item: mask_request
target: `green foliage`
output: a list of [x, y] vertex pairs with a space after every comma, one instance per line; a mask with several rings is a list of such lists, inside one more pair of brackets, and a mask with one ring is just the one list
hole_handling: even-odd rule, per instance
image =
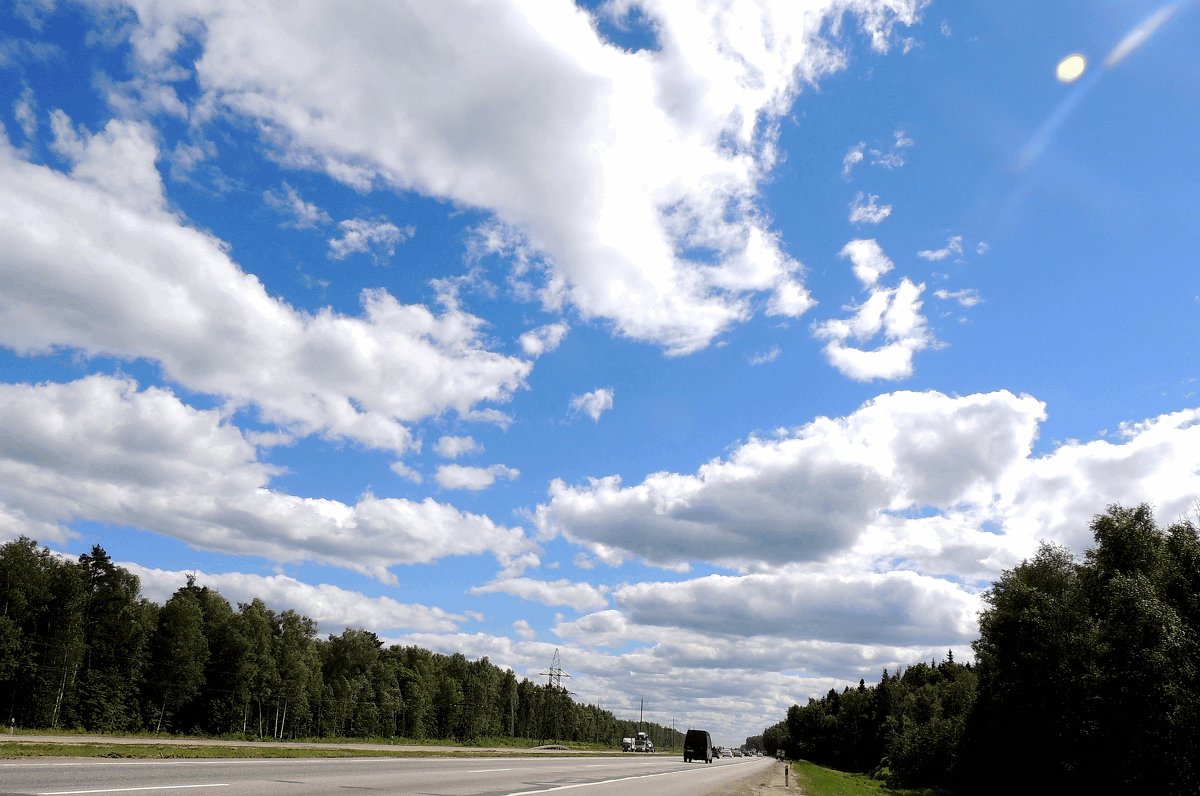
[[979, 792], [997, 792], [1009, 785], [1006, 772], [995, 770], [988, 760], [1016, 755], [1048, 772], [1047, 786], [1055, 789], [1175, 793], [1200, 791], [1197, 726], [1200, 702], [1197, 662], [1200, 616], [1195, 610], [1200, 594], [1200, 549], [1193, 524], [1183, 521], [1163, 531], [1155, 525], [1149, 506], [1130, 509], [1115, 505], [1093, 519], [1091, 527], [1096, 544], [1079, 564], [1063, 549], [1044, 546], [1034, 559], [1005, 574], [988, 596], [991, 608], [983, 614], [976, 650], [980, 673], [979, 703], [969, 736], [972, 753], [962, 770], [962, 782]]
[[484, 659], [471, 661], [461, 654], [442, 655], [416, 647], [385, 647], [375, 634], [360, 627], [320, 640], [314, 621], [293, 611], [275, 612], [257, 598], [234, 609], [219, 593], [189, 580], [160, 608], [141, 597], [139, 579], [114, 564], [99, 546], [74, 562], [62, 560], [26, 537], [0, 545], [0, 717], [19, 726], [118, 733], [143, 731], [284, 739], [328, 737], [504, 744], [518, 747], [552, 741], [613, 748], [640, 729], [648, 731], [657, 748], [681, 747], [682, 734], [652, 722], [637, 726], [593, 705], [577, 704], [566, 690], [533, 683]]
[[1002, 575], [984, 595], [989, 607], [981, 615], [975, 667], [956, 664], [951, 656], [941, 663], [919, 663], [894, 676], [885, 671], [878, 686], [846, 689], [789, 709], [786, 720], [763, 731], [764, 748], [846, 770], [873, 773], [891, 786], [952, 786], [959, 792], [978, 794], [1028, 792], [1027, 771], [1041, 771], [1038, 791], [1200, 793], [1200, 611], [1200, 537], [1194, 524], [1183, 520], [1164, 530], [1156, 526], [1149, 506], [1112, 507], [1092, 520], [1094, 544], [1080, 563], [1063, 547], [1044, 543], [1034, 557]]

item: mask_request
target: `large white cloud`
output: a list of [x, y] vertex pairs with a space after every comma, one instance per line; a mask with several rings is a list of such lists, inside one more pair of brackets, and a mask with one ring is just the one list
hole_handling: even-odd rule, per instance
[[275, 611], [293, 610], [316, 621], [322, 634], [336, 634], [347, 627], [364, 628], [377, 632], [454, 632], [467, 618], [436, 607], [402, 603], [388, 597], [371, 597], [329, 584], [309, 584], [284, 575], [265, 576], [238, 572], [210, 573], [196, 570], [172, 571], [145, 567], [133, 562], [121, 562], [120, 566], [138, 576], [143, 596], [161, 604], [187, 582], [188, 577], [194, 577], [198, 586], [214, 588], [233, 605], [259, 599]]
[[1168, 524], [1188, 515], [1194, 518], [1200, 502], [1200, 409], [1186, 409], [1142, 421], [1123, 424], [1115, 440], [1069, 441], [1047, 455], [1031, 460], [1012, 476], [999, 501], [998, 512], [1004, 519], [1006, 533], [1057, 540], [1080, 552], [1093, 543], [1088, 527], [1091, 518], [1113, 502], [1131, 506], [1144, 502], [1153, 505], [1159, 524]]
[[801, 86], [843, 66], [845, 58], [828, 35], [840, 35], [845, 14], [852, 15], [878, 52], [887, 51], [893, 25], [915, 23], [923, 0], [822, 0], [691, 4], [662, 0], [624, 0], [607, 4], [603, 12], [621, 20], [637, 12], [653, 26], [658, 48], [631, 53], [604, 41], [591, 14], [566, 0], [529, 4], [514, 2], [356, 3], [353, 13], [324, 3], [129, 0], [138, 17], [131, 35], [144, 75], [171, 74], [193, 65], [169, 63], [183, 42], [194, 36], [202, 51], [193, 68], [205, 94], [198, 106], [253, 119], [284, 163], [324, 171], [362, 189], [381, 183], [488, 210], [543, 256], [539, 261], [549, 271], [542, 297], [551, 306], [569, 300], [584, 316], [609, 319], [621, 335], [657, 342], [676, 354], [696, 349], [751, 312], [751, 298], [765, 293], [768, 313], [798, 316], [812, 304], [799, 280], [800, 264], [786, 253], [757, 206], [759, 186], [774, 161], [775, 127]]
[[402, 305], [384, 291], [364, 291], [362, 317], [352, 317], [325, 310], [308, 315], [269, 295], [257, 278], [242, 271], [230, 258], [226, 246], [211, 235], [186, 225], [165, 206], [151, 131], [141, 125], [115, 121], [93, 136], [80, 135], [61, 114], [55, 116], [58, 149], [74, 163], [70, 175], [25, 161], [0, 134], [0, 310], [0, 342], [26, 355], [67, 347], [89, 354], [158, 361], [168, 377], [192, 389], [256, 407], [262, 418], [299, 433], [322, 433], [400, 452], [413, 444], [408, 424], [452, 409], [467, 416], [479, 402], [507, 400], [529, 374], [530, 362], [486, 350], [477, 318], [452, 305], [439, 315], [420, 305]]
[[486, 517], [466, 513], [428, 498], [420, 502], [363, 495], [353, 506], [331, 499], [305, 498], [272, 490], [268, 484], [275, 471], [257, 460], [255, 447], [216, 410], [199, 410], [185, 405], [160, 387], [138, 391], [131, 380], [94, 375], [69, 384], [0, 385], [0, 477], [0, 508], [45, 524], [63, 525], [80, 518], [172, 535], [200, 549], [262, 556], [279, 562], [318, 561], [361, 572], [386, 581], [395, 580], [387, 568], [398, 564], [430, 562], [446, 556], [493, 553], [504, 565], [532, 554], [533, 546], [520, 529], [500, 527]]
[[499, 579], [470, 589], [472, 594], [482, 594], [503, 593], [551, 606], [566, 605], [580, 612], [598, 610], [608, 606], [607, 587], [580, 582], [573, 582], [563, 579], [548, 581], [525, 577]]
[[883, 511], [928, 506], [947, 508], [960, 501], [989, 499], [996, 480], [1029, 455], [1043, 412], [1042, 403], [1004, 391], [963, 397], [907, 392], [881, 395], [844, 419], [822, 418], [773, 439], [750, 438], [724, 459], [713, 459], [692, 475], [660, 472], [650, 475], [640, 484], [624, 487], [619, 476], [594, 479], [582, 486], [570, 486], [558, 479], [550, 485], [550, 501], [539, 506], [535, 516], [543, 534], [561, 533], [611, 563], [631, 554], [659, 563], [678, 564], [695, 561], [779, 563], [820, 559], [848, 547]]
[[756, 636], [873, 645], [967, 645], [977, 634], [976, 615], [981, 606], [978, 596], [941, 579], [904, 571], [856, 574], [790, 571], [736, 576], [712, 576], [675, 583], [642, 583], [623, 586], [614, 591], [615, 601], [634, 624], [685, 628], [701, 633], [717, 633], [728, 636]]

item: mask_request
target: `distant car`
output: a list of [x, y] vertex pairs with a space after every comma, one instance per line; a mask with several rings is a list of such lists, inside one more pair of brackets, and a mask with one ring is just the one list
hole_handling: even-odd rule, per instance
[[713, 757], [713, 747], [710, 733], [704, 730], [694, 729], [689, 729], [686, 734], [684, 742], [683, 761], [688, 762], [702, 760], [707, 763], [712, 763]]
[[712, 754], [714, 758], [722, 758], [722, 751], [721, 747], [713, 747]]
[[741, 750], [735, 748], [732, 752], [732, 756], [735, 757], [741, 757], [743, 756]]

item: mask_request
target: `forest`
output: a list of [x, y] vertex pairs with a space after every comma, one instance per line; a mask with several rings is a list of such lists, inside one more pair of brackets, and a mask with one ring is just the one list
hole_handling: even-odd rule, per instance
[[986, 593], [973, 664], [957, 663], [949, 653], [944, 660], [917, 663], [870, 686], [863, 681], [789, 708], [785, 719], [763, 731], [764, 748], [844, 770], [868, 773], [895, 787], [938, 787], [948, 792], [973, 794], [1077, 792], [1200, 793], [1200, 544], [1195, 523], [1186, 519], [1159, 529], [1148, 505], [1129, 508], [1114, 505], [1090, 523], [1094, 544], [1079, 562], [1066, 548], [1044, 543], [1033, 558], [1005, 572]]
[[108, 733], [158, 733], [261, 738], [376, 738], [413, 740], [583, 742], [619, 747], [620, 739], [646, 730], [658, 749], [681, 748], [681, 733], [655, 723], [623, 720], [594, 704], [578, 704], [564, 687], [537, 684], [483, 658], [472, 662], [462, 654], [444, 655], [414, 646], [386, 646], [372, 631], [354, 628], [320, 639], [316, 622], [289, 609], [277, 613], [258, 599], [234, 607], [217, 592], [190, 578], [161, 607], [141, 596], [139, 578], [114, 563], [99, 545], [74, 561], [56, 555], [25, 536], [0, 546], [0, 710], [5, 723], [24, 728], [66, 729]]

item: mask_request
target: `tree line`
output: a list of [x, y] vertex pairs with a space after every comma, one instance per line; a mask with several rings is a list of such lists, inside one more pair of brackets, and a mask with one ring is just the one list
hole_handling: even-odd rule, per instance
[[577, 703], [565, 688], [537, 684], [483, 658], [472, 661], [461, 654], [445, 655], [414, 646], [385, 645], [374, 633], [357, 627], [320, 639], [315, 621], [292, 610], [277, 612], [258, 599], [232, 606], [220, 593], [189, 578], [161, 607], [141, 595], [139, 578], [114, 563], [99, 545], [74, 561], [61, 558], [25, 536], [0, 546], [0, 713], [14, 726], [103, 732], [157, 732], [285, 739], [325, 737], [477, 740], [514, 738], [615, 745], [638, 730], [648, 731], [657, 748], [680, 747], [681, 733], [655, 723], [623, 720], [596, 705]]
[[1079, 561], [1062, 546], [1044, 543], [1033, 558], [1005, 572], [986, 593], [973, 665], [954, 662], [952, 652], [943, 660], [916, 664], [893, 675], [884, 670], [879, 684], [846, 688], [789, 708], [785, 719], [762, 733], [765, 750], [882, 778], [892, 787], [939, 787], [955, 793], [1080, 792], [1200, 793], [1200, 541], [1195, 523], [1186, 519], [1160, 529], [1147, 505], [1130, 508], [1113, 505], [1091, 522], [1094, 544]]

